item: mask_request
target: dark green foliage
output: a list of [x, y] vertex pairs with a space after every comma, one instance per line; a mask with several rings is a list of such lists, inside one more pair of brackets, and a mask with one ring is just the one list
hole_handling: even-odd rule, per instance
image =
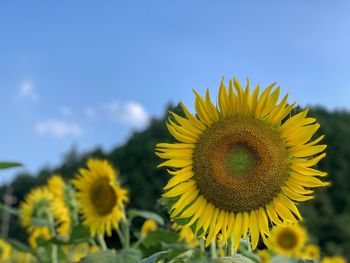
[[[321, 161], [318, 168], [329, 173], [328, 179], [333, 183], [329, 188], [316, 190], [316, 199], [300, 205], [312, 241], [321, 243], [323, 254], [345, 254], [350, 260], [350, 182], [349, 178], [350, 174], [350, 113], [343, 111], [330, 112], [320, 108], [313, 108], [309, 115], [317, 118], [321, 125], [320, 134], [326, 134], [324, 141], [328, 145], [326, 158]], [[22, 174], [16, 177], [12, 184], [14, 194], [20, 201], [31, 188], [46, 183], [48, 177], [54, 172], [62, 174], [67, 180], [73, 177], [80, 167], [84, 167], [87, 159], [92, 157], [108, 159], [117, 169], [122, 178], [122, 184], [129, 189], [131, 198], [129, 208], [156, 211], [166, 217], [164, 210], [158, 202], [164, 185], [169, 178], [164, 169], [157, 169], [157, 165], [162, 161], [154, 154], [155, 146], [158, 142], [172, 142], [173, 140], [167, 130], [165, 122], [168, 114], [161, 120], [154, 119], [146, 130], [133, 134], [124, 146], [117, 147], [108, 154], [99, 149], [83, 154], [79, 154], [73, 149], [64, 159], [61, 166], [54, 169], [45, 168], [36, 175]], [[11, 221], [10, 237], [25, 240], [25, 233], [19, 226], [16, 220]], [[5, 185], [0, 190], [1, 197], [5, 192]], [[179, 106], [173, 111], [180, 112]]]

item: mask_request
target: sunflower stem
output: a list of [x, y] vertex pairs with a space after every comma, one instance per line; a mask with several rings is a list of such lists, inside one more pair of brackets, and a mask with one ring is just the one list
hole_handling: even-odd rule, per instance
[[200, 251], [204, 253], [205, 253], [205, 242], [203, 238], [199, 238], [200, 244]]
[[118, 235], [123, 248], [124, 248], [125, 245], [124, 236], [119, 227], [116, 229]]
[[103, 235], [100, 233], [98, 233], [97, 236], [98, 241], [103, 251], [106, 251], [107, 250], [107, 246], [104, 239]]
[[52, 244], [51, 255], [51, 257], [52, 263], [57, 263], [58, 261], [57, 249], [57, 245], [56, 244]]
[[233, 239], [231, 236], [228, 240], [227, 247], [227, 256], [233, 256], [234, 254], [233, 243]]
[[248, 230], [247, 236], [247, 238], [246, 236], [248, 243], [247, 241], [248, 245], [248, 250], [251, 254], [252, 250], [251, 242], [250, 233]]
[[216, 245], [216, 241], [215, 239], [211, 242], [210, 246], [211, 258], [217, 258], [217, 252]]
[[124, 224], [124, 229], [125, 233], [124, 231], [125, 237], [124, 235], [125, 239], [125, 248], [129, 248], [130, 246], [130, 233], [129, 222], [127, 219]]
[[[55, 225], [54, 220], [52, 213], [48, 210], [46, 210], [46, 212], [48, 220], [50, 233], [51, 233], [52, 237], [56, 237]], [[56, 244], [52, 244], [51, 247], [51, 257], [52, 263], [57, 263], [58, 261], [57, 249], [57, 245]]]

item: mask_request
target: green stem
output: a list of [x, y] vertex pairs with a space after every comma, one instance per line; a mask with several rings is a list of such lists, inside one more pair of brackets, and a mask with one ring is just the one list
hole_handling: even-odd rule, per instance
[[216, 240], [214, 239], [211, 243], [210, 247], [211, 257], [213, 258], [217, 258], [217, 253], [216, 244]]
[[98, 241], [103, 251], [106, 251], [107, 250], [107, 246], [104, 239], [103, 235], [100, 233], [98, 233], [97, 236]]
[[125, 233], [124, 231], [125, 237], [125, 248], [129, 248], [130, 246], [130, 232], [129, 223], [127, 219], [125, 222]]
[[227, 247], [227, 256], [233, 256], [234, 254], [233, 243], [233, 239], [231, 236], [228, 240]]
[[124, 236], [120, 229], [119, 230], [119, 226], [116, 230], [117, 233], [119, 237], [120, 241], [122, 245], [123, 248], [125, 245]]
[[252, 250], [251, 241], [250, 235], [250, 232], [248, 232], [247, 235], [248, 246], [248, 250], [251, 254]]
[[205, 242], [203, 238], [199, 238], [200, 244], [200, 251], [204, 253], [205, 253]]
[[[46, 212], [47, 214], [49, 225], [49, 229], [51, 233], [52, 237], [56, 237], [55, 225], [53, 217], [50, 211], [47, 210]], [[51, 247], [51, 257], [52, 263], [57, 263], [58, 261], [58, 257], [57, 250], [58, 252], [57, 246], [56, 244], [52, 244]]]
[[[124, 243], [123, 248], [129, 248], [130, 246], [130, 223], [127, 217], [128, 216], [126, 216], [125, 221], [122, 221], [121, 224], [124, 239]], [[123, 210], [123, 214], [126, 215], [124, 208]]]
[[52, 244], [51, 256], [52, 262], [53, 263], [57, 263], [58, 261], [57, 246], [56, 244]]

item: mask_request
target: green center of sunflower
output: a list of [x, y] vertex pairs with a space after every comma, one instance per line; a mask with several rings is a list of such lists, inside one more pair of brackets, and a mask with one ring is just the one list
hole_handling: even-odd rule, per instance
[[295, 233], [292, 230], [288, 229], [284, 229], [282, 233], [280, 233], [277, 239], [277, 242], [280, 247], [287, 250], [291, 250], [295, 248], [297, 244], [297, 237]]
[[205, 130], [200, 136], [196, 144], [193, 155], [193, 169], [198, 187], [203, 195], [214, 205], [227, 211], [240, 212], [251, 211], [266, 205], [281, 191], [281, 187], [285, 182], [288, 177], [289, 166], [288, 159], [288, 153], [284, 143], [277, 131], [262, 121], [247, 117], [235, 117], [237, 118], [222, 119]]
[[51, 204], [50, 200], [44, 199], [40, 200], [39, 200], [34, 204], [32, 214], [32, 218], [36, 219], [37, 220], [48, 220], [52, 213], [50, 204]]
[[96, 180], [91, 188], [90, 193], [90, 199], [92, 203], [97, 214], [102, 215], [102, 216], [108, 214], [112, 211], [115, 206], [117, 201], [117, 197], [114, 189], [109, 183], [109, 182], [108, 178], [105, 178], [101, 177]]
[[252, 152], [250, 148], [249, 150], [244, 144], [237, 144], [232, 146], [231, 150], [228, 151], [225, 162], [226, 168], [233, 177], [239, 177], [244, 178], [248, 176], [256, 167], [257, 166], [256, 153]]

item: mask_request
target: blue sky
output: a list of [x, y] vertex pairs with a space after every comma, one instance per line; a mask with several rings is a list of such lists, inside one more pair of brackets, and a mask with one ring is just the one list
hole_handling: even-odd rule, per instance
[[[45, 165], [56, 165], [73, 144], [81, 152], [100, 145], [107, 150], [124, 142], [132, 131], [144, 128], [152, 116], [162, 116], [166, 103], [182, 101], [192, 106], [194, 97], [191, 91], [193, 87], [202, 92], [207, 88], [211, 88], [213, 98], [223, 75], [228, 79], [234, 75], [243, 82], [249, 76], [252, 83], [266, 85], [276, 81], [281, 87], [283, 93], [290, 92], [292, 100], [297, 100], [300, 105], [323, 105], [330, 109], [343, 108], [349, 109], [350, 91], [350, 1], [300, 1], [171, 1], [81, 1], [12, 1], [0, 1], [0, 120], [2, 124], [0, 132], [1, 143], [0, 160], [14, 160], [23, 162], [27, 171], [34, 172]], [[9, 180], [20, 169], [2, 173], [1, 182]]]

